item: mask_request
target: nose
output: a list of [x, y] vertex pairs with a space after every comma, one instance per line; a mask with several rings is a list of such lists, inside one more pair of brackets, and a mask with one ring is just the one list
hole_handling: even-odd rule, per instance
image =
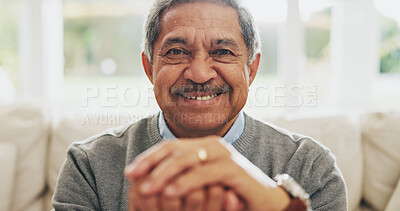
[[188, 80], [190, 80], [196, 83], [201, 84], [205, 83], [217, 77], [217, 73], [215, 69], [212, 68], [212, 67], [207, 60], [208, 57], [200, 57], [200, 56], [192, 59], [188, 68], [188, 69], [185, 70], [184, 74], [184, 78]]

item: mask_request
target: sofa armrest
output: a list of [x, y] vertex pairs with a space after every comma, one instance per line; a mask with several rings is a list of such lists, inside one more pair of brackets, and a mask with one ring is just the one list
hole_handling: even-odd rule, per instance
[[1, 168], [0, 175], [0, 210], [10, 210], [11, 200], [13, 192], [14, 186], [14, 182], [17, 158], [17, 145], [10, 143], [0, 143], [0, 164]]

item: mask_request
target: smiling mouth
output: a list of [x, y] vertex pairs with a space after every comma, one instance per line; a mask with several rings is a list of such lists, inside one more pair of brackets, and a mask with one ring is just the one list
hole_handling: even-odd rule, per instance
[[228, 93], [231, 91], [231, 87], [228, 84], [218, 85], [210, 83], [200, 84], [194, 83], [178, 86], [174, 86], [170, 88], [170, 93], [176, 95], [185, 99], [197, 101], [208, 101], [213, 99], [217, 97], [222, 94]]
[[218, 94], [214, 94], [206, 96], [190, 96], [181, 94], [180, 96], [181, 96], [187, 99], [202, 101], [210, 100], [220, 95], [221, 94], [223, 93], [216, 93]]

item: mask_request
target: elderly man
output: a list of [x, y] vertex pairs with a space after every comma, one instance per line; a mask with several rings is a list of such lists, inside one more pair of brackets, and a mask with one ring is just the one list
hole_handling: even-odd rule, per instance
[[156, 99], [162, 111], [157, 115], [143, 119], [133, 124], [89, 139], [70, 146], [67, 159], [61, 171], [52, 204], [56, 210], [155, 210], [299, 210], [347, 210], [346, 190], [343, 178], [330, 151], [312, 139], [294, 134], [251, 118], [241, 111], [245, 104], [250, 86], [256, 75], [260, 60], [260, 42], [251, 15], [235, 0], [155, 0], [146, 23], [144, 51], [142, 61], [146, 74], [154, 86]]

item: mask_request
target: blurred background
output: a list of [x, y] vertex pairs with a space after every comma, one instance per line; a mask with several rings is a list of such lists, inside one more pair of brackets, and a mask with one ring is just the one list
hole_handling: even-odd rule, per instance
[[[277, 115], [302, 111], [317, 112], [328, 112], [335, 111], [354, 112], [372, 109], [400, 108], [400, 25], [399, 0], [244, 0], [244, 4], [252, 11], [258, 25], [262, 41], [262, 59], [261, 68], [251, 90], [246, 109], [250, 114]], [[7, 104], [23, 100], [31, 100], [40, 101], [59, 109], [74, 109], [134, 111], [144, 114], [156, 112], [158, 108], [152, 94], [152, 86], [145, 75], [140, 60], [143, 22], [152, 1], [134, 0], [0, 0], [0, 104]]]
[[[55, 187], [58, 173], [65, 159], [67, 147], [74, 141], [82, 140], [107, 128], [132, 122], [140, 118], [159, 111], [151, 85], [143, 70], [140, 59], [143, 27], [146, 14], [152, 4], [151, 0], [0, 0], [0, 135], [0, 210], [27, 211], [50, 210], [50, 198]], [[251, 88], [245, 110], [254, 117], [272, 122], [287, 129], [316, 138], [333, 150], [348, 186], [349, 211], [370, 210], [357, 208], [367, 205], [375, 210], [400, 211], [400, 141], [400, 22], [400, 0], [242, 0], [255, 17], [262, 40], [262, 61], [257, 77]]]

